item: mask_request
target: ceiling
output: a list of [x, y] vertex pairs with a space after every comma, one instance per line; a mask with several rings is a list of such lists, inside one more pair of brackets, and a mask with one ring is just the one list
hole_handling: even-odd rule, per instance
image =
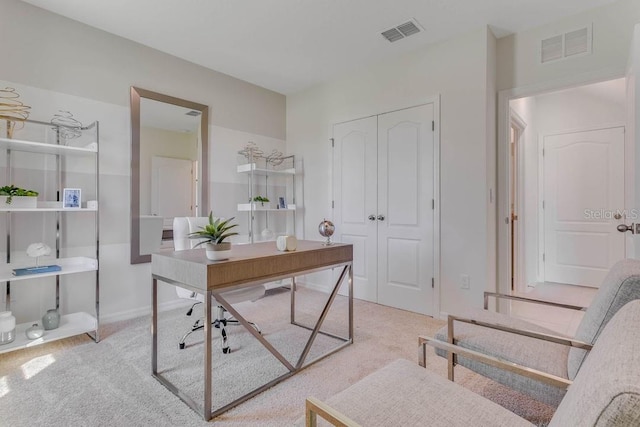
[[[291, 94], [347, 71], [367, 64], [390, 59], [401, 53], [489, 25], [498, 37], [538, 26], [591, 8], [610, 3], [615, 0], [309, 0], [134, 0], [23, 0], [29, 3], [195, 63], [284, 94]], [[414, 17], [426, 31], [391, 44], [382, 38], [381, 32], [404, 22]]]

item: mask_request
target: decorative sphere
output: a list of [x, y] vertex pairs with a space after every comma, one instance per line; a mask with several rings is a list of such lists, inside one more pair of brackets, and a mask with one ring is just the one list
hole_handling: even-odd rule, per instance
[[261, 233], [262, 239], [266, 241], [273, 240], [275, 237], [275, 232], [267, 228], [265, 228]]
[[330, 221], [325, 219], [319, 224], [318, 230], [321, 236], [328, 238], [334, 234], [335, 228], [334, 224]]

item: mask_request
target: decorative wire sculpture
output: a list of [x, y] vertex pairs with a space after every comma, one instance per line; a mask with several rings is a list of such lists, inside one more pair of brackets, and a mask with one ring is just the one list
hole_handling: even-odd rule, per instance
[[56, 125], [53, 129], [60, 133], [58, 134], [66, 140], [77, 138], [82, 135], [82, 123], [75, 119], [70, 111], [59, 110], [59, 112], [54, 115], [50, 122], [51, 124]]
[[274, 166], [278, 166], [282, 164], [284, 160], [283, 153], [275, 149], [266, 157], [266, 162], [271, 164]]
[[278, 166], [282, 164], [284, 160], [284, 156], [283, 153], [275, 149], [274, 148], [270, 154], [265, 156], [264, 151], [257, 146], [254, 142], [249, 141], [242, 150], [237, 153], [246, 157], [248, 161], [253, 161], [250, 159], [264, 159], [266, 163], [274, 166]]
[[7, 136], [11, 139], [17, 122], [21, 122], [21, 126], [25, 126], [23, 122], [29, 117], [29, 110], [32, 108], [17, 99], [21, 96], [14, 88], [7, 87], [4, 89], [0, 89], [0, 120], [7, 120]]
[[246, 157], [248, 161], [252, 161], [252, 159], [260, 158], [264, 156], [264, 152], [253, 142], [249, 141], [242, 150], [241, 149], [238, 153]]

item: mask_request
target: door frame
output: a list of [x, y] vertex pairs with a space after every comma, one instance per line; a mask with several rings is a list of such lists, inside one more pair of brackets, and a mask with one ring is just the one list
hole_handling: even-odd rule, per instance
[[422, 102], [406, 106], [391, 105], [387, 108], [372, 111], [367, 114], [341, 119], [329, 124], [329, 135], [331, 135], [331, 140], [328, 149], [329, 163], [330, 167], [329, 174], [329, 190], [328, 211], [333, 218], [334, 209], [331, 202], [335, 200], [334, 187], [334, 169], [333, 146], [332, 142], [333, 138], [333, 127], [340, 124], [379, 115], [408, 109], [421, 106], [432, 104], [434, 113], [433, 117], [434, 125], [433, 135], [434, 139], [433, 191], [434, 199], [433, 234], [434, 238], [433, 245], [433, 268], [434, 276], [432, 310], [432, 316], [436, 317], [440, 316], [440, 292], [441, 270], [440, 237], [441, 233], [440, 206], [440, 101], [441, 95], [437, 94], [432, 96], [424, 98]]
[[[525, 270], [522, 265], [525, 265], [525, 256], [524, 244], [525, 226], [524, 228], [525, 218], [524, 199], [522, 196], [524, 193], [524, 181], [520, 175], [524, 169], [524, 160], [522, 155], [525, 142], [525, 132], [527, 125], [526, 121], [514, 110], [510, 107], [509, 112], [510, 116], [509, 129], [513, 123], [519, 130], [519, 134], [517, 140], [515, 141], [516, 147], [515, 147], [517, 167], [516, 174], [517, 178], [516, 199], [515, 205], [518, 218], [516, 225], [518, 237], [517, 242], [517, 259], [511, 262], [517, 265], [515, 289], [522, 293], [522, 287], [525, 280]], [[510, 240], [511, 246], [514, 240]]]
[[[498, 257], [497, 261], [498, 279], [496, 284], [487, 283], [488, 291], [510, 294], [510, 281], [511, 273], [509, 244], [511, 237], [509, 222], [504, 220], [508, 217], [510, 203], [509, 184], [510, 167], [509, 163], [509, 136], [510, 118], [509, 109], [511, 100], [544, 94], [550, 92], [627, 77], [626, 68], [615, 70], [607, 69], [573, 75], [556, 80], [509, 89], [499, 90], [498, 95], [498, 137], [497, 146], [498, 190], [497, 249]], [[632, 206], [632, 200], [634, 189], [633, 178], [628, 179], [632, 171], [628, 170], [625, 173], [625, 184], [629, 186], [625, 190], [625, 206]], [[511, 305], [507, 303], [502, 303], [497, 306], [498, 311], [508, 313]], [[627, 256], [633, 256], [632, 240], [627, 236]], [[632, 142], [625, 136], [625, 151]]]

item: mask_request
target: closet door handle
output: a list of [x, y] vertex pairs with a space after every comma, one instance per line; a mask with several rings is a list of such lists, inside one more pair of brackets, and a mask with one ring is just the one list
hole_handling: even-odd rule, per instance
[[377, 218], [379, 221], [383, 221], [385, 220], [385, 216], [383, 215], [378, 215]]
[[375, 221], [376, 219], [377, 218], [373, 215], [369, 215], [368, 218], [370, 221]]

